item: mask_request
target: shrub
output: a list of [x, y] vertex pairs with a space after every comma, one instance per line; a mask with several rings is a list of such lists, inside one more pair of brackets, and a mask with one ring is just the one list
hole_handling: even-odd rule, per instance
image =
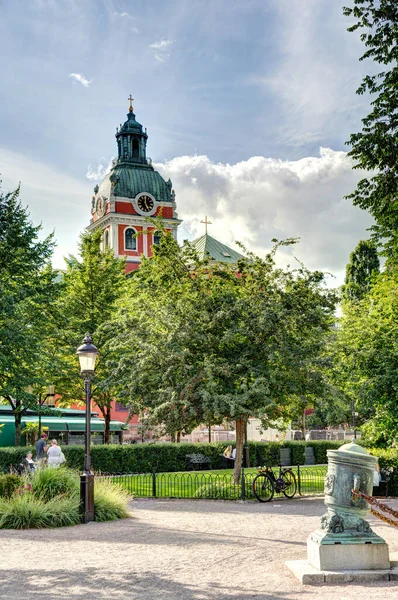
[[43, 469], [38, 469], [29, 479], [36, 497], [48, 502], [60, 495], [66, 495], [71, 496], [78, 495], [79, 491], [79, 479], [76, 473], [64, 468], [59, 469], [53, 468], [45, 468]]
[[98, 480], [95, 482], [94, 493], [94, 502], [95, 520], [99, 522], [115, 520], [123, 518], [128, 518], [130, 515], [128, 505], [129, 495], [127, 491], [120, 487], [115, 485], [109, 481], [103, 480]]
[[[200, 453], [210, 458], [213, 469], [220, 469], [225, 468], [225, 461], [222, 454], [225, 449], [231, 442], [190, 444], [186, 443], [173, 444], [167, 443], [124, 445], [93, 445], [91, 449], [92, 464], [96, 472], [113, 474], [120, 473], [149, 473], [153, 471], [160, 472], [174, 472], [186, 470], [186, 455], [194, 453]], [[310, 446], [314, 447], [315, 462], [323, 465], [326, 461], [326, 452], [328, 448], [338, 448], [344, 441], [327, 441], [261, 442], [251, 442], [249, 444], [250, 462], [251, 466], [257, 466], [266, 464], [279, 465], [280, 459], [279, 452], [281, 448], [291, 448], [292, 465], [304, 464], [305, 447]], [[0, 470], [8, 472], [11, 464], [18, 464], [26, 454], [26, 448], [0, 448]], [[84, 446], [62, 446], [65, 455], [67, 468], [82, 470], [84, 463]]]
[[12, 474], [8, 474], [4, 475], [0, 475], [0, 498], [9, 498], [13, 495], [15, 491], [23, 485], [23, 479], [21, 476]]
[[9, 501], [0, 500], [0, 529], [13, 529], [46, 528], [74, 525], [80, 522], [79, 507], [79, 501], [78, 497], [68, 498], [64, 497], [54, 498], [49, 502], [45, 502], [41, 499], [36, 497], [31, 493], [26, 493], [19, 495], [14, 495]]
[[[242, 489], [240, 484], [236, 485], [232, 483], [218, 482], [209, 482], [196, 490], [194, 497], [204, 499], [218, 499], [237, 500], [242, 498]], [[251, 482], [246, 482], [245, 487], [245, 498], [250, 499], [254, 498], [251, 486]]]

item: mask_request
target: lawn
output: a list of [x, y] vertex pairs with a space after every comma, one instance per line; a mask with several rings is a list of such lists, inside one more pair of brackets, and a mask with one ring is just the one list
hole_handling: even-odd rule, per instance
[[[234, 499], [241, 498], [242, 486], [233, 486], [233, 469], [224, 470], [198, 471], [167, 473], [145, 474], [112, 476], [111, 480], [116, 484], [121, 486], [134, 496], [139, 497], [191, 498], [200, 497], [220, 497]], [[324, 479], [327, 469], [326, 465], [300, 467], [300, 486], [302, 494], [316, 494], [323, 493]], [[257, 468], [247, 468], [245, 472], [245, 498], [252, 498], [251, 486], [253, 479], [257, 473]], [[298, 479], [298, 468], [292, 467]], [[205, 488], [210, 492], [206, 495], [202, 495]], [[278, 477], [278, 469], [276, 468], [275, 473]]]

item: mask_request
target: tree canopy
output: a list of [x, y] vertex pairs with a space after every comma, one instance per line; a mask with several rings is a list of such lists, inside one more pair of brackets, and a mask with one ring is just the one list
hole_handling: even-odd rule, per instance
[[35, 395], [26, 391], [28, 386], [35, 384], [44, 386], [46, 375], [42, 369], [43, 361], [51, 362], [51, 356], [45, 356], [43, 349], [44, 340], [54, 332], [54, 302], [58, 291], [57, 276], [49, 263], [54, 247], [53, 235], [40, 239], [41, 226], [32, 225], [28, 213], [19, 200], [20, 188], [8, 193], [0, 192], [0, 394], [12, 407], [16, 421], [16, 443], [19, 444], [22, 413], [37, 402]]
[[115, 397], [115, 389], [106, 384], [108, 374], [107, 365], [109, 358], [109, 346], [106, 350], [107, 340], [103, 326], [112, 316], [116, 301], [120, 296], [126, 281], [124, 259], [116, 258], [111, 248], [102, 249], [102, 232], [99, 230], [93, 233], [82, 234], [79, 246], [80, 258], [72, 256], [66, 259], [66, 269], [63, 275], [63, 287], [58, 299], [57, 306], [61, 320], [59, 330], [58, 338], [55, 342], [54, 350], [59, 357], [61, 366], [56, 377], [57, 388], [62, 394], [62, 402], [79, 401], [83, 395], [82, 381], [79, 375], [76, 351], [86, 332], [90, 333], [100, 352], [96, 367], [96, 375], [92, 387], [92, 397], [103, 414], [105, 421], [105, 442], [109, 443], [110, 429], [110, 414], [112, 401]]
[[396, 442], [396, 434], [398, 426], [398, 302], [398, 269], [389, 269], [380, 275], [372, 288], [366, 296], [358, 302], [347, 304], [342, 318], [336, 350], [340, 355], [337, 363], [341, 386], [354, 398], [361, 420], [366, 423], [362, 428], [372, 444], [390, 445]]
[[181, 249], [169, 233], [164, 232], [159, 245], [154, 248], [154, 258], [144, 259], [139, 270], [130, 281], [116, 320], [110, 326], [116, 337], [109, 343], [118, 357], [112, 377], [121, 394], [139, 409], [144, 409], [177, 427], [188, 431], [201, 422], [220, 422], [225, 418], [236, 421], [237, 457], [235, 463], [239, 472], [242, 454], [244, 421], [250, 416], [260, 416], [265, 422], [290, 416], [296, 397], [312, 399], [323, 393], [326, 384], [320, 365], [324, 336], [330, 330], [336, 298], [334, 293], [323, 286], [323, 275], [318, 272], [310, 272], [301, 265], [295, 270], [279, 270], [274, 263], [275, 249], [263, 259], [251, 254], [235, 266], [199, 260], [188, 243]]
[[347, 301], [356, 301], [362, 299], [370, 289], [373, 282], [380, 271], [380, 263], [376, 246], [373, 241], [367, 240], [361, 240], [358, 244], [354, 251], [350, 255], [350, 260], [346, 267], [345, 281], [342, 290], [343, 298]]
[[353, 0], [352, 6], [343, 8], [344, 14], [356, 21], [347, 30], [351, 32], [360, 31], [360, 38], [366, 49], [360, 60], [371, 59], [374, 63], [382, 65], [382, 70], [365, 76], [357, 91], [358, 95], [369, 94], [372, 99], [370, 112], [362, 121], [362, 130], [351, 135], [349, 141], [351, 148], [349, 155], [355, 160], [355, 167], [369, 171], [369, 175], [360, 180], [355, 191], [348, 196], [354, 203], [372, 214], [376, 222], [373, 228], [374, 233], [378, 240], [384, 244], [387, 255], [394, 258], [398, 244], [398, 169], [397, 165], [398, 147], [398, 8], [396, 0]]

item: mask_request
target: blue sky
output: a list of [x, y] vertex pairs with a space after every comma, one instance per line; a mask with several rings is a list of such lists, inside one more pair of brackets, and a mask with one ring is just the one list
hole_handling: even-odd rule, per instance
[[[214, 222], [212, 233], [228, 244], [240, 239], [259, 252], [267, 248], [271, 237], [302, 236], [303, 259], [312, 267], [329, 269], [340, 275], [352, 249], [365, 233], [370, 220], [341, 198], [352, 189], [359, 175], [351, 172], [344, 143], [366, 113], [367, 99], [354, 95], [361, 79], [370, 67], [357, 61], [363, 49], [356, 35], [345, 32], [349, 23], [338, 1], [319, 0], [0, 0], [0, 51], [2, 70], [0, 125], [0, 171], [6, 190], [22, 180], [24, 203], [28, 204], [34, 221], [42, 221], [45, 232], [54, 229], [59, 243], [56, 260], [75, 249], [79, 232], [89, 223], [92, 182], [86, 175], [108, 164], [115, 152], [114, 128], [126, 118], [128, 94], [133, 94], [136, 117], [149, 131], [148, 153], [166, 176], [171, 174], [177, 193], [179, 216], [184, 219], [181, 238], [199, 234], [199, 220], [206, 213]], [[253, 170], [253, 156], [261, 159]], [[322, 155], [320, 148], [330, 149], [331, 153]], [[316, 227], [307, 225], [315, 217]]]

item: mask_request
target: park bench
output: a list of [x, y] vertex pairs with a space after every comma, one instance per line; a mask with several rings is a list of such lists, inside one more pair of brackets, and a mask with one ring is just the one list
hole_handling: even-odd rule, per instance
[[235, 458], [231, 457], [228, 457], [223, 454], [220, 454], [222, 467], [225, 468], [234, 468]]
[[196, 453], [186, 455], [186, 468], [189, 469], [195, 470], [200, 468], [205, 469], [205, 468], [212, 469], [211, 459], [205, 455]]

